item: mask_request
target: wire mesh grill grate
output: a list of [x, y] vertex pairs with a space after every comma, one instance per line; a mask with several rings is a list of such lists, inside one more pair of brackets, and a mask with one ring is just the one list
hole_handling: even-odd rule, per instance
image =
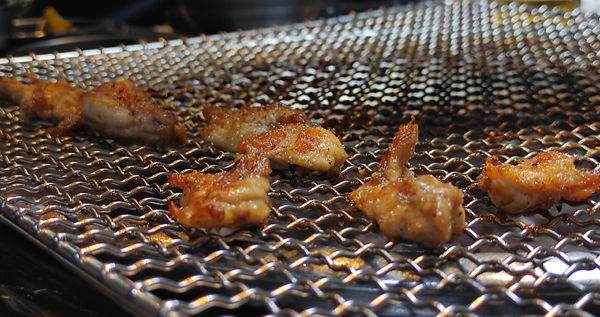
[[[160, 43], [0, 60], [0, 71], [4, 76], [23, 77], [30, 73], [45, 79], [65, 80], [84, 89], [115, 79], [130, 79], [149, 90], [157, 101], [176, 112], [185, 124], [190, 142], [176, 149], [128, 146], [96, 137], [50, 138], [41, 123], [31, 126], [18, 121], [19, 107], [4, 101], [0, 110], [2, 213], [7, 219], [86, 274], [150, 315], [235, 314], [253, 309], [256, 313], [279, 315], [495, 315], [521, 313], [535, 315], [589, 315], [598, 308], [600, 223], [594, 212], [600, 208], [599, 193], [580, 203], [564, 202], [548, 211], [510, 217], [497, 212], [485, 194], [473, 186], [486, 156], [495, 155], [505, 162], [514, 162], [550, 148], [577, 156], [578, 167], [597, 168], [599, 163], [600, 49], [600, 22], [596, 16], [484, 2], [461, 2], [448, 5], [425, 3], [314, 22], [198, 38], [182, 43]], [[229, 168], [235, 156], [201, 141], [197, 131], [203, 125], [202, 108], [214, 104], [227, 107], [279, 103], [306, 110], [311, 119], [339, 135], [349, 155], [340, 176], [275, 172], [271, 177], [274, 208], [268, 225], [260, 230], [187, 231], [167, 213], [167, 204], [180, 194], [166, 182], [170, 173], [197, 170], [212, 172]], [[408, 122], [413, 115], [420, 127], [419, 144], [409, 166], [418, 174], [431, 174], [464, 190], [467, 214], [465, 234], [432, 251], [406, 241], [389, 242], [363, 213], [354, 213], [351, 202], [345, 196], [374, 171], [400, 125]]]

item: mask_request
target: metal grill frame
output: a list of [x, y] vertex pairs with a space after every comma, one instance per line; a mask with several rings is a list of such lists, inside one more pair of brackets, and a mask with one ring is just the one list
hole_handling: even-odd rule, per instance
[[[118, 78], [127, 78], [148, 89], [163, 106], [174, 110], [184, 122], [191, 140], [182, 148], [158, 148], [126, 146], [89, 135], [55, 140], [45, 133], [43, 122], [29, 127], [18, 120], [18, 107], [4, 101], [0, 110], [2, 169], [1, 219], [136, 314], [154, 316], [243, 313], [250, 307], [261, 313], [283, 316], [512, 314], [589, 316], [600, 307], [600, 222], [593, 213], [600, 207], [599, 193], [580, 203], [564, 202], [549, 211], [510, 217], [497, 212], [474, 182], [486, 157], [494, 155], [511, 164], [549, 148], [576, 155], [579, 167], [599, 168], [600, 50], [600, 22], [597, 15], [495, 3], [462, 1], [446, 5], [430, 2], [299, 24], [188, 39], [91, 50], [0, 59], [0, 73], [21, 78], [29, 72], [43, 78], [66, 80], [84, 89]], [[233, 107], [243, 104], [268, 104], [278, 102], [305, 109], [312, 119], [337, 133], [350, 154], [341, 176], [276, 172], [272, 177], [273, 214], [266, 228], [209, 232], [183, 229], [168, 213], [166, 205], [180, 194], [165, 181], [171, 171], [218, 171], [230, 168], [235, 154], [223, 152], [199, 140], [197, 129], [203, 125], [201, 109], [210, 104]], [[433, 251], [406, 241], [388, 242], [368, 218], [357, 212], [345, 195], [373, 172], [399, 126], [414, 115], [422, 128], [416, 155], [408, 164], [418, 174], [431, 174], [464, 190], [467, 221], [464, 235]]]

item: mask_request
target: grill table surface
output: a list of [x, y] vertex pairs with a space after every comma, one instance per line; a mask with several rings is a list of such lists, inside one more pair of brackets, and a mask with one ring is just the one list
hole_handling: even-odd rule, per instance
[[[599, 16], [490, 2], [464, 2], [449, 4], [425, 3], [300, 24], [190, 39], [93, 50], [0, 59], [1, 75], [22, 78], [29, 73], [45, 79], [64, 80], [84, 89], [117, 79], [129, 79], [148, 89], [164, 107], [174, 110], [185, 124], [190, 140], [185, 146], [169, 148], [128, 146], [90, 135], [55, 140], [46, 134], [43, 122], [27, 126], [18, 120], [19, 107], [3, 101], [0, 111], [2, 167], [0, 173], [3, 221], [56, 257], [66, 267], [136, 314], [155, 316], [246, 314], [251, 308], [259, 314], [288, 315], [441, 315], [471, 314], [590, 315], [598, 309], [599, 264], [598, 193], [583, 202], [563, 202], [555, 208], [514, 217], [498, 213], [485, 194], [473, 186], [486, 158], [495, 154], [502, 162], [515, 163], [550, 148], [577, 156], [577, 167], [598, 168], [600, 79], [599, 71]], [[279, 103], [306, 110], [310, 117], [339, 136], [350, 155], [340, 175], [275, 173], [271, 176], [274, 210], [266, 228], [210, 232], [185, 230], [167, 213], [167, 205], [181, 193], [167, 183], [169, 173], [194, 171], [215, 172], [230, 168], [235, 155], [203, 143], [196, 132], [203, 125], [202, 108], [213, 104], [228, 107]], [[408, 163], [415, 174], [431, 174], [464, 190], [467, 215], [465, 233], [433, 251], [407, 241], [389, 242], [369, 219], [355, 210], [345, 195], [362, 183], [377, 167], [400, 124], [406, 124], [413, 115], [420, 127], [417, 155]]]

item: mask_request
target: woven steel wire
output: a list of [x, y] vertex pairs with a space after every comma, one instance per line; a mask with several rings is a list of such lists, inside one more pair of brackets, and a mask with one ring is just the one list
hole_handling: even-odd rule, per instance
[[[599, 193], [582, 202], [562, 202], [551, 210], [511, 216], [498, 212], [485, 193], [476, 188], [476, 179], [486, 158], [494, 154], [503, 162], [514, 163], [551, 149], [577, 156], [577, 167], [598, 168], [600, 139], [600, 22], [597, 15], [487, 2], [457, 1], [451, 4], [424, 3], [299, 24], [175, 41], [92, 50], [0, 59], [0, 75], [25, 79], [29, 73], [44, 79], [67, 81], [85, 90], [115, 79], [129, 79], [149, 91], [158, 103], [174, 111], [185, 125], [189, 140], [184, 146], [162, 148], [128, 145], [86, 134], [59, 139], [46, 134], [46, 123], [26, 124], [19, 120], [19, 106], [4, 101], [0, 110], [2, 213], [7, 219], [67, 261], [149, 315], [241, 314], [252, 313], [282, 316], [409, 315], [487, 315], [520, 314], [557, 316], [570, 315], [589, 316], [600, 307], [600, 222], [595, 212], [600, 208]], [[204, 124], [202, 109], [210, 105], [234, 107], [279, 103], [305, 110], [311, 119], [338, 134], [349, 155], [340, 175], [278, 171], [271, 175], [273, 211], [265, 228], [209, 231], [184, 229], [168, 212], [168, 204], [182, 192], [167, 183], [170, 173], [197, 170], [211, 173], [231, 168], [235, 155], [201, 141], [198, 131]], [[417, 174], [430, 174], [463, 189], [467, 214], [464, 235], [431, 250], [409, 241], [388, 241], [370, 219], [356, 209], [346, 195], [365, 181], [377, 166], [399, 127], [414, 116], [420, 128], [419, 142], [409, 166]]]

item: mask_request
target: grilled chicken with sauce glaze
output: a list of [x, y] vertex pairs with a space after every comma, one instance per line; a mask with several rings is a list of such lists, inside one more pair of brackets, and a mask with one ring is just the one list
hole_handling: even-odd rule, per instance
[[536, 209], [549, 209], [563, 198], [570, 201], [579, 201], [584, 200], [600, 188], [600, 170], [578, 169], [574, 166], [575, 158], [556, 151], [541, 152], [535, 156], [516, 165], [498, 163], [498, 157], [487, 157], [483, 172], [478, 177], [479, 188], [487, 192], [492, 202], [498, 209], [507, 213], [519, 213]]
[[291, 163], [305, 169], [327, 172], [339, 172], [347, 156], [347, 154], [338, 138], [328, 130], [320, 127], [308, 126], [304, 124], [289, 124], [277, 127], [267, 132], [255, 135], [247, 139], [243, 140], [239, 143], [239, 152], [243, 154], [257, 153], [261, 153], [271, 160], [271, 165], [273, 169], [287, 169]]
[[370, 180], [348, 195], [363, 212], [377, 222], [383, 234], [392, 240], [403, 239], [418, 242], [427, 247], [434, 248], [451, 239], [452, 235], [461, 236], [463, 232], [465, 217], [465, 211], [462, 206], [463, 200], [463, 194], [459, 189], [450, 184], [444, 183], [430, 175], [419, 176], [415, 178], [413, 174], [405, 165], [414, 154], [414, 150], [418, 139], [418, 127], [414, 122], [414, 118], [408, 125], [401, 126], [388, 152], [383, 156], [379, 168], [372, 176]]
[[209, 106], [203, 110], [203, 116], [209, 124], [200, 131], [202, 139], [215, 145], [224, 150], [232, 152], [237, 152], [239, 142], [252, 136], [258, 134], [271, 130], [278, 125], [282, 125], [294, 123], [305, 124], [310, 124], [310, 121], [302, 111], [293, 109], [285, 106], [275, 105], [277, 106], [270, 106], [252, 107], [244, 106], [238, 110], [227, 110], [221, 107], [215, 106]]
[[169, 184], [183, 189], [183, 194], [180, 199], [181, 208], [171, 201], [169, 208], [171, 214], [185, 227], [192, 228], [214, 229], [223, 227], [240, 228], [251, 226], [259, 226], [265, 223], [271, 209], [271, 201], [267, 194], [270, 188], [269, 175], [271, 171], [268, 158], [258, 154], [256, 155], [242, 155], [238, 156], [235, 168], [231, 171], [226, 171], [214, 174], [203, 173], [199, 171], [183, 174], [171, 174], [169, 178]]

